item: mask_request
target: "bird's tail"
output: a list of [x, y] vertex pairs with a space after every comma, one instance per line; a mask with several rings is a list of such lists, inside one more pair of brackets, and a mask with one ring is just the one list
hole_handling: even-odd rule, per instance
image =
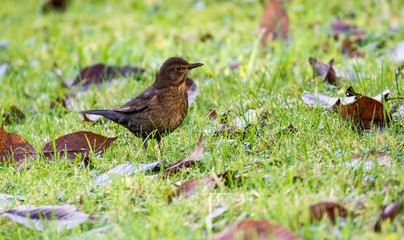
[[79, 113], [83, 114], [87, 114], [100, 115], [105, 117], [113, 121], [117, 122], [118, 120], [118, 114], [115, 112], [111, 110], [107, 109], [95, 109], [93, 110], [87, 110], [79, 112]]

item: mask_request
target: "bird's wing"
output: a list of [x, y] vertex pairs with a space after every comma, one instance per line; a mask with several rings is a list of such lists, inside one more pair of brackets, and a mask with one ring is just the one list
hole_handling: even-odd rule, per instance
[[143, 112], [148, 110], [149, 109], [149, 105], [152, 100], [156, 96], [155, 91], [151, 91], [154, 89], [150, 89], [150, 86], [136, 97], [132, 99], [127, 103], [119, 108], [113, 108], [112, 110], [117, 112], [126, 113], [130, 113]]

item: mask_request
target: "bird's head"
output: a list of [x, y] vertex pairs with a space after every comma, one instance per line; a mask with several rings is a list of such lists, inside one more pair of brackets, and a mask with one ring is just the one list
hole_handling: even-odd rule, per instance
[[178, 86], [184, 83], [188, 76], [189, 71], [194, 68], [199, 67], [203, 65], [202, 63], [190, 63], [183, 59], [179, 57], [171, 57], [166, 60], [161, 67], [157, 73], [155, 84], [162, 87], [171, 86]]

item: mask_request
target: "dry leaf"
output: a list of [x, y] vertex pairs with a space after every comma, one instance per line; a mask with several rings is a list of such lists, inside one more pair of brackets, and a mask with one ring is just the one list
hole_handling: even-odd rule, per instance
[[311, 221], [317, 220], [319, 221], [326, 215], [331, 221], [331, 222], [335, 223], [336, 217], [340, 217], [345, 218], [348, 216], [348, 211], [343, 207], [339, 204], [332, 202], [319, 202], [319, 203], [311, 205], [310, 208], [310, 216]]
[[220, 240], [255, 239], [259, 239], [288, 240], [301, 240], [302, 238], [280, 225], [274, 224], [270, 222], [266, 221], [258, 220], [244, 220], [244, 221], [234, 224], [221, 232], [213, 236], [209, 240]]
[[42, 149], [43, 155], [49, 159], [55, 160], [60, 153], [61, 158], [66, 154], [68, 160], [72, 162], [78, 156], [85, 158], [89, 156], [90, 150], [96, 154], [103, 154], [104, 152], [117, 138], [108, 138], [101, 135], [90, 132], [84, 131], [78, 131], [80, 132], [71, 133], [55, 139], [55, 144], [52, 142], [47, 143]]
[[339, 108], [335, 108], [328, 110], [339, 113], [344, 119], [348, 120], [353, 121], [354, 124], [360, 124], [360, 126], [366, 130], [370, 129], [372, 125], [381, 127], [385, 124], [389, 123], [391, 118], [390, 114], [386, 112], [382, 103], [374, 99], [366, 97], [362, 97], [352, 103]]
[[131, 176], [138, 173], [144, 173], [146, 174], [156, 169], [160, 169], [160, 165], [165, 164], [166, 164], [166, 161], [157, 161], [149, 164], [137, 163], [129, 162], [118, 166], [101, 175], [94, 177], [93, 181], [98, 184], [106, 184], [111, 181], [109, 174], [113, 173], [122, 175]]
[[323, 94], [319, 94], [315, 95], [309, 92], [305, 91], [304, 90], [304, 94], [302, 94], [302, 99], [305, 103], [310, 105], [312, 106], [316, 106], [316, 104], [320, 104], [322, 108], [328, 108], [337, 106], [341, 104], [341, 98], [337, 97], [331, 97]]
[[382, 228], [382, 224], [387, 220], [393, 221], [395, 217], [401, 213], [404, 208], [404, 204], [402, 203], [394, 202], [384, 207], [380, 216], [375, 226], [374, 225], [374, 230], [377, 232], [381, 232]]
[[270, 0], [265, 9], [260, 21], [260, 26], [259, 24], [260, 31], [264, 31], [261, 40], [264, 45], [266, 44], [269, 38], [272, 40], [277, 40], [281, 39], [280, 34], [285, 40], [288, 36], [289, 26], [289, 19], [285, 10], [279, 0]]
[[194, 152], [184, 159], [182, 159], [169, 166], [165, 172], [163, 173], [163, 177], [165, 177], [168, 175], [173, 174], [179, 171], [183, 168], [188, 168], [192, 166], [202, 158], [203, 154], [203, 134], [201, 134], [196, 148]]
[[335, 21], [337, 22], [333, 22], [330, 24], [332, 31], [333, 36], [335, 40], [338, 40], [339, 36], [339, 35], [349, 33], [354, 36], [355, 39], [360, 40], [365, 36], [365, 34], [364, 30], [356, 26], [352, 26], [347, 23], [344, 21]]
[[88, 220], [94, 220], [94, 218], [86, 214], [79, 211], [75, 206], [69, 205], [64, 205], [60, 206], [48, 206], [32, 207], [23, 206], [3, 212], [3, 215], [7, 217], [11, 220], [33, 229], [38, 229], [36, 230], [42, 231], [49, 225], [55, 227], [58, 232], [62, 231], [65, 229], [70, 229], [75, 227]]
[[216, 187], [217, 183], [213, 177], [204, 177], [200, 178], [196, 178], [188, 181], [180, 185], [178, 188], [168, 195], [168, 202], [171, 203], [174, 199], [182, 197], [183, 198], [187, 198], [191, 196], [192, 194], [196, 193], [199, 188], [203, 187], [208, 189], [212, 189]]
[[5, 131], [4, 126], [4, 120], [0, 128], [0, 161], [18, 161], [26, 159], [36, 154], [36, 149], [30, 144], [22, 137], [14, 133], [9, 133]]
[[321, 76], [324, 82], [327, 82], [335, 86], [337, 86], [337, 80], [336, 73], [333, 68], [333, 63], [334, 59], [331, 59], [329, 63], [327, 64], [325, 64], [315, 58], [310, 57], [309, 59], [308, 59], [311, 66], [315, 69], [318, 76]]

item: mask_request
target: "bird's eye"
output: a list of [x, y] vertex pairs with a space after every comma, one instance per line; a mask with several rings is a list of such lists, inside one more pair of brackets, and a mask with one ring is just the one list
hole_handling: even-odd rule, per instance
[[176, 67], [176, 71], [180, 71], [181, 69], [181, 67]]

